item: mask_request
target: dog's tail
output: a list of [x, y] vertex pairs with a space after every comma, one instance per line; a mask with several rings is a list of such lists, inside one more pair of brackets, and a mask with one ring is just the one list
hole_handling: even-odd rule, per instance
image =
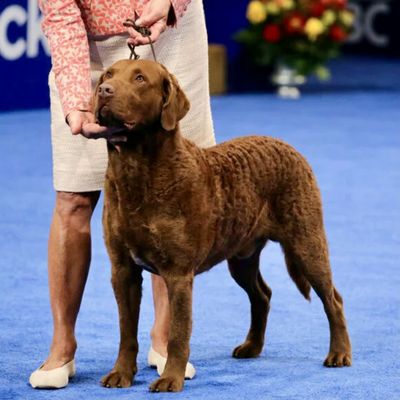
[[311, 301], [310, 293], [311, 289], [311, 286], [309, 282], [303, 272], [300, 264], [296, 262], [285, 252], [285, 258], [288, 272], [291, 278], [294, 282], [301, 293], [308, 301]]
[[294, 268], [292, 270], [292, 268], [288, 266], [288, 271], [290, 276], [303, 296], [304, 296], [306, 300], [311, 301], [310, 293], [311, 289], [311, 285], [310, 284], [304, 275], [298, 270]]

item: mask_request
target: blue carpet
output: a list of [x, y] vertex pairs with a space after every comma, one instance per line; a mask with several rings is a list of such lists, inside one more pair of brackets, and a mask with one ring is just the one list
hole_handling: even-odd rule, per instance
[[195, 280], [194, 323], [191, 358], [199, 373], [179, 395], [149, 394], [146, 389], [157, 374], [145, 363], [152, 317], [152, 305], [149, 277], [146, 273], [139, 333], [140, 346], [139, 367], [135, 385], [128, 389], [106, 389], [99, 386], [99, 378], [111, 368], [116, 357], [118, 342], [117, 310], [110, 283], [110, 269], [101, 234], [101, 206], [96, 212], [93, 223], [93, 261], [77, 327], [79, 347], [77, 354], [78, 374], [67, 388], [59, 391], [38, 391], [31, 389], [27, 382], [30, 373], [45, 358], [51, 338], [51, 320], [47, 289], [46, 244], [54, 197], [51, 184], [51, 163], [49, 133], [49, 113], [45, 110], [0, 114], [0, 251], [0, 346], [0, 399], [142, 399], [147, 398], [206, 399], [399, 399], [400, 305], [399, 247], [400, 243], [400, 86], [393, 83], [399, 76], [399, 62], [367, 60], [360, 63], [336, 63], [335, 80], [326, 86], [308, 85], [301, 101], [284, 101], [271, 94], [216, 97], [212, 102], [218, 141], [252, 133], [272, 135], [288, 141], [306, 156], [315, 170], [321, 188], [335, 282], [345, 301], [345, 309], [352, 341], [354, 366], [342, 369], [327, 369], [321, 366], [329, 345], [328, 325], [320, 302], [314, 293], [311, 305], [304, 300], [288, 277], [279, 247], [271, 243], [263, 253], [262, 272], [273, 292], [265, 349], [259, 359], [235, 360], [230, 357], [231, 351], [245, 336], [249, 323], [249, 307], [246, 295], [231, 279], [224, 264]]

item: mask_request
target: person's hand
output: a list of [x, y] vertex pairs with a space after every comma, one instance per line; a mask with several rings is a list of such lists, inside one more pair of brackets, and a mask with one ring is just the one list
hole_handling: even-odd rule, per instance
[[127, 139], [125, 135], [117, 135], [126, 129], [122, 127], [107, 127], [99, 125], [96, 121], [94, 114], [90, 112], [86, 111], [71, 111], [67, 117], [67, 121], [70, 127], [71, 131], [73, 135], [81, 134], [87, 138], [92, 139], [96, 139], [103, 138], [108, 140], [112, 143], [125, 142]]
[[[135, 21], [136, 25], [148, 28], [151, 30], [151, 34], [150, 38], [152, 42], [155, 42], [166, 29], [168, 16], [171, 6], [171, 0], [150, 0], [144, 7], [141, 17]], [[149, 38], [143, 36], [133, 28], [128, 28], [128, 32], [130, 36], [127, 42], [135, 46], [149, 44]]]

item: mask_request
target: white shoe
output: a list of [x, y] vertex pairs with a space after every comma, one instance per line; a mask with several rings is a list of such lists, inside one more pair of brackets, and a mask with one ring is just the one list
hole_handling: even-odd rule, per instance
[[76, 368], [74, 359], [60, 367], [50, 370], [42, 370], [43, 365], [33, 372], [29, 378], [29, 382], [33, 388], [44, 388], [57, 389], [62, 388], [68, 385], [69, 379], [74, 376], [76, 372]]
[[[148, 365], [152, 367], [156, 367], [157, 369], [158, 374], [161, 376], [164, 370], [167, 360], [168, 359], [164, 357], [153, 349], [153, 347], [150, 347], [148, 354]], [[196, 373], [196, 371], [193, 365], [189, 362], [188, 362], [186, 366], [185, 375], [185, 379], [193, 379]]]

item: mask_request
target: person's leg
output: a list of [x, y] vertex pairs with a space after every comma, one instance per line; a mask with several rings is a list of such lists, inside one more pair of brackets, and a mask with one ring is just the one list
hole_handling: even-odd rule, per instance
[[[189, 113], [180, 123], [182, 135], [202, 147], [208, 147], [215, 144], [215, 140], [210, 105], [210, 100], [208, 80], [208, 53], [207, 38], [203, 5], [201, 0], [192, 0], [185, 15], [180, 20], [178, 29], [165, 31], [155, 44], [158, 61], [165, 65], [169, 71], [175, 75], [188, 98], [191, 104]], [[169, 328], [169, 305], [166, 285], [161, 277], [152, 274], [152, 279], [155, 319], [151, 333], [153, 349], [162, 355], [166, 357]], [[150, 50], [145, 46], [138, 49], [141, 53], [142, 58], [151, 58]], [[191, 52], [194, 40], [197, 44], [196, 52]], [[164, 51], [179, 46], [180, 51]], [[181, 57], [181, 54], [189, 53], [191, 57]]]
[[75, 325], [80, 306], [90, 264], [91, 252], [90, 222], [92, 214], [98, 200], [100, 192], [79, 193], [57, 192], [55, 208], [51, 225], [48, 247], [48, 269], [50, 298], [53, 320], [53, 338], [49, 355], [42, 369], [47, 370], [59, 367], [73, 359], [77, 346], [74, 333]]
[[169, 330], [169, 319], [170, 321], [168, 294], [166, 285], [162, 277], [152, 274], [152, 287], [154, 307], [154, 313], [155, 317], [153, 326], [151, 330], [151, 337], [153, 349], [164, 357], [167, 357], [167, 349]]

